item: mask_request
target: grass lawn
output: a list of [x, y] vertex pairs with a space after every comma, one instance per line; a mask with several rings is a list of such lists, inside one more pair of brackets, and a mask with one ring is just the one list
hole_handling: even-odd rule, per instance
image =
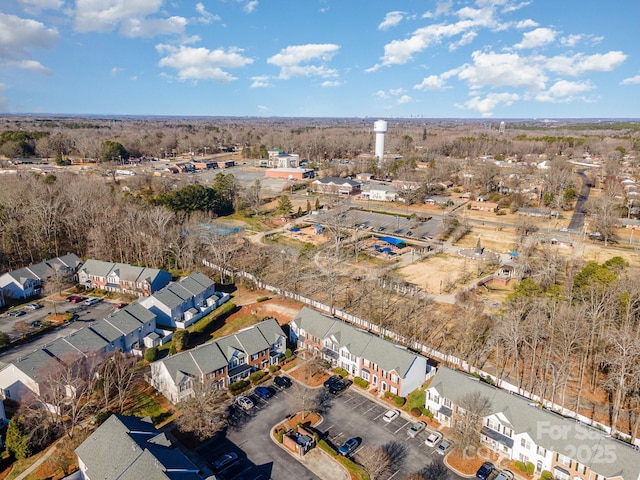
[[215, 339], [228, 335], [255, 324], [259, 322], [260, 318], [253, 315], [241, 315], [226, 323], [221, 327], [215, 331], [215, 333], [210, 338]]
[[408, 395], [407, 400], [403, 408], [404, 410], [409, 411], [414, 408], [420, 408], [421, 410], [425, 407], [426, 395], [426, 391], [419, 389], [412, 392]]

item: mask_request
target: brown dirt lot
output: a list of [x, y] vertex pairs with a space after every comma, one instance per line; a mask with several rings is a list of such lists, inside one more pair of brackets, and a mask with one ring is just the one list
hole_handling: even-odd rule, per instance
[[293, 320], [303, 306], [304, 305], [293, 300], [280, 297], [271, 297], [267, 300], [262, 302], [257, 302], [258, 298], [270, 296], [270, 292], [262, 290], [249, 290], [239, 285], [238, 288], [232, 295], [231, 301], [241, 308], [236, 312], [229, 316], [227, 322], [239, 317], [250, 315], [254, 315], [261, 318], [268, 317], [275, 317], [281, 325], [286, 324]]

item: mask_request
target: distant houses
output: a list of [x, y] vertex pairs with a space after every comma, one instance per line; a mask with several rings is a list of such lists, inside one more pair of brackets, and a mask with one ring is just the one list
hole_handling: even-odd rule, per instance
[[78, 272], [78, 283], [89, 288], [94, 288], [110, 292], [129, 294], [139, 296], [148, 296], [165, 287], [171, 280], [171, 274], [163, 270], [120, 263], [106, 262], [89, 258], [82, 266]]
[[342, 195], [346, 196], [359, 194], [361, 190], [361, 183], [347, 178], [327, 177], [323, 178], [317, 179], [310, 184], [310, 188], [313, 192], [332, 195]]

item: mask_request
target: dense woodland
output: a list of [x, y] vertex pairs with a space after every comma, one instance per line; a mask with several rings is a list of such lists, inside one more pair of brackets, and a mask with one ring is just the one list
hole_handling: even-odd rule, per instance
[[[93, 258], [166, 268], [178, 273], [200, 269], [203, 256], [220, 265], [248, 271], [270, 283], [315, 298], [464, 359], [519, 384], [522, 388], [615, 426], [621, 432], [638, 437], [640, 426], [640, 286], [637, 270], [616, 258], [602, 264], [584, 264], [561, 256], [545, 246], [526, 243], [526, 224], [517, 249], [522, 252], [523, 280], [501, 310], [489, 316], [473, 292], [459, 295], [455, 306], [439, 306], [423, 295], [399, 294], [397, 287], [403, 283], [392, 271], [354, 263], [358, 245], [342, 244], [344, 227], [336, 214], [324, 220], [332, 240], [327, 248], [282, 246], [277, 243], [253, 244], [206, 227], [218, 216], [232, 214], [259, 229], [259, 216], [275, 213], [264, 211], [259, 185], [240, 185], [231, 174], [219, 174], [211, 186], [181, 184], [174, 179], [139, 175], [124, 186], [98, 173], [79, 175], [65, 172], [45, 175], [26, 172], [0, 176], [0, 265], [2, 272], [69, 252]], [[482, 122], [467, 126], [456, 122], [429, 123], [414, 121], [390, 123], [389, 149], [404, 155], [384, 167], [394, 178], [418, 178], [428, 192], [437, 180], [463, 178], [462, 172], [474, 171], [470, 187], [479, 192], [494, 194], [506, 185], [516, 186], [525, 175], [538, 176], [547, 196], [538, 200], [560, 208], [569, 207], [579, 183], [563, 155], [581, 156], [587, 152], [604, 157], [611, 172], [619, 171], [623, 155], [637, 150], [639, 134], [636, 125], [611, 125], [575, 131], [571, 125], [553, 128], [519, 124], [518, 131], [501, 136]], [[372, 121], [334, 121], [164, 120], [44, 120], [4, 118], [0, 138], [0, 151], [8, 157], [27, 155], [101, 158], [100, 150], [105, 142], [117, 142], [129, 156], [166, 156], [172, 153], [241, 144], [246, 155], [260, 154], [266, 148], [279, 147], [317, 162], [336, 175], [370, 168], [366, 162], [334, 163], [331, 158], [352, 158], [373, 149]], [[551, 170], [540, 172], [524, 166], [521, 175], [514, 179], [491, 166], [469, 160], [479, 155], [521, 156], [544, 153], [554, 158]], [[416, 161], [430, 162], [429, 168], [416, 173]], [[506, 203], [525, 201], [512, 193]], [[291, 207], [282, 199], [280, 215]], [[23, 128], [30, 138], [15, 134]]]

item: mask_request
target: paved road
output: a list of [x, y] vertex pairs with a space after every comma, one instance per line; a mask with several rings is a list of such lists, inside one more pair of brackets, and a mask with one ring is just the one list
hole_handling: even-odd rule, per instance
[[583, 183], [575, 208], [574, 213], [570, 222], [568, 229], [575, 232], [580, 232], [583, 230], [586, 210], [586, 205], [590, 192], [590, 186], [589, 181], [583, 170], [578, 170], [577, 173], [581, 178]]

